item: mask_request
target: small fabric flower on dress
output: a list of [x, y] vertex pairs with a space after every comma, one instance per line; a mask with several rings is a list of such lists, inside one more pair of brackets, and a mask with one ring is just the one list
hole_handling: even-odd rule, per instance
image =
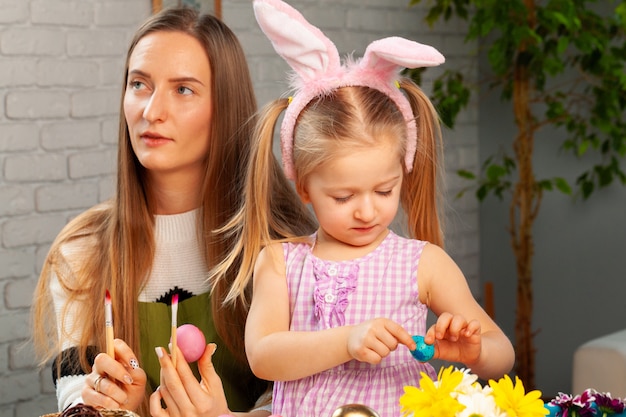
[[359, 268], [357, 263], [346, 264], [344, 263], [332, 263], [316, 260], [314, 263], [315, 288], [314, 292], [315, 314], [316, 319], [324, 324], [325, 328], [340, 326], [345, 325], [345, 312], [349, 303], [348, 297], [356, 289], [357, 277]]

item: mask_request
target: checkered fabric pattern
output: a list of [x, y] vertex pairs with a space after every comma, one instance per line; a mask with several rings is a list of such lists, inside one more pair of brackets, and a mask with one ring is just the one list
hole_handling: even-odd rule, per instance
[[[422, 251], [427, 242], [403, 238], [390, 231], [384, 241], [373, 251], [362, 258], [338, 262], [323, 260], [314, 256], [310, 245], [302, 243], [284, 243], [284, 248], [291, 312], [291, 331], [316, 331], [340, 325], [354, 325], [373, 318], [386, 317], [400, 324], [411, 334], [425, 334], [427, 307], [418, 301], [417, 270]], [[431, 365], [417, 362], [406, 347], [400, 346], [377, 366], [353, 360], [332, 369], [300, 380], [274, 383], [274, 414], [292, 417], [305, 416], [329, 416], [338, 406], [350, 403], [361, 403], [370, 406], [383, 417], [401, 415], [399, 401], [404, 385], [418, 386], [421, 372], [425, 372], [435, 379], [435, 372]]]

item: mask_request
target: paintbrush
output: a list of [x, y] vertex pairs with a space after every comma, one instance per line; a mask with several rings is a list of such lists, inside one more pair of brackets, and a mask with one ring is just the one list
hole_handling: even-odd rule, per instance
[[109, 292], [107, 288], [105, 298], [105, 320], [106, 338], [105, 336], [106, 344], [106, 352], [109, 356], [113, 358], [115, 357], [114, 346], [114, 336], [113, 321], [112, 310], [111, 297]]
[[171, 353], [172, 363], [176, 369], [177, 353], [177, 321], [178, 299], [178, 294], [174, 294], [172, 297], [171, 308], [172, 312], [171, 323]]

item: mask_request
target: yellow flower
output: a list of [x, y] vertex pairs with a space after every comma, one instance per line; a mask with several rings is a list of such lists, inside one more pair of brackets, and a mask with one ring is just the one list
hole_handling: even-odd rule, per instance
[[439, 376], [437, 383], [433, 382], [431, 378], [423, 372], [421, 373], [420, 388], [409, 386], [404, 387], [405, 394], [401, 396], [400, 400], [403, 416], [426, 417], [436, 416], [439, 417], [454, 417], [458, 411], [462, 410], [466, 407], [461, 404], [451, 395], [456, 389], [463, 378], [463, 372], [453, 370], [452, 366], [441, 370]]
[[538, 390], [533, 390], [526, 394], [521, 380], [516, 376], [514, 386], [510, 377], [506, 375], [497, 382], [490, 380], [489, 384], [492, 388], [496, 404], [510, 417], [542, 417], [550, 413], [544, 406], [544, 402], [540, 399], [542, 393]]

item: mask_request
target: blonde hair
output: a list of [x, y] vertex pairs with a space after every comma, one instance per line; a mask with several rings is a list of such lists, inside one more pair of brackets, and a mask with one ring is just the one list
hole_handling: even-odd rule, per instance
[[[212, 121], [201, 194], [198, 227], [198, 239], [203, 248], [207, 265], [218, 264], [226, 258], [233, 246], [232, 237], [213, 232], [229, 220], [242, 203], [242, 191], [256, 109], [256, 101], [244, 53], [234, 33], [215, 16], [201, 15], [191, 8], [166, 9], [150, 18], [137, 30], [127, 52], [120, 116], [118, 152], [118, 176], [115, 196], [109, 201], [84, 212], [68, 224], [53, 243], [43, 267], [33, 300], [34, 342], [43, 363], [62, 351], [55, 323], [49, 318], [55, 316], [51, 301], [50, 277], [53, 270], [68, 295], [68, 304], [78, 300], [90, 300], [82, 305], [89, 310], [80, 312], [81, 339], [77, 341], [81, 368], [90, 370], [87, 351], [89, 345], [94, 345], [102, 352], [105, 346], [103, 321], [92, 319], [103, 315], [105, 288], [117, 302], [113, 322], [128, 324], [116, 328], [116, 336], [126, 341], [135, 352], [139, 354], [138, 296], [151, 268], [155, 249], [153, 207], [150, 186], [146, 181], [146, 172], [132, 151], [123, 108], [123, 98], [127, 85], [129, 59], [137, 43], [148, 34], [161, 31], [183, 32], [197, 39], [204, 47], [211, 71], [213, 114], [206, 117]], [[224, 303], [239, 266], [239, 258], [229, 258], [230, 262], [213, 276], [211, 301], [215, 326], [228, 348], [239, 361], [247, 365], [244, 349], [244, 330], [247, 307], [244, 303]], [[276, 215], [285, 226], [276, 233], [282, 233], [290, 228], [299, 234], [311, 229], [314, 224], [310, 216], [300, 210], [296, 193], [279, 190], [273, 197], [272, 207], [283, 211]], [[83, 264], [71, 276], [62, 252], [64, 245], [81, 238], [91, 238], [95, 243], [82, 258]], [[278, 163], [273, 160], [276, 176], [282, 175]], [[244, 300], [246, 288], [238, 288]], [[58, 318], [62, 320], [67, 311], [63, 310]]]
[[[407, 145], [406, 122], [398, 108], [388, 96], [377, 90], [367, 87], [353, 86], [340, 88], [326, 95], [315, 98], [299, 113], [294, 132], [293, 157], [296, 176], [296, 186], [301, 186], [308, 176], [320, 164], [334, 157], [337, 152], [348, 152], [356, 146], [366, 146], [374, 144], [381, 138], [398, 138], [399, 163], [403, 163]], [[268, 104], [261, 111], [253, 141], [242, 207], [226, 228], [237, 237], [234, 253], [242, 259], [241, 265], [229, 297], [235, 297], [248, 283], [252, 275], [257, 256], [262, 248], [275, 240], [264, 226], [271, 221], [271, 192], [277, 185], [269, 170], [272, 152], [272, 141], [277, 120], [288, 105], [288, 99], [279, 99]], [[408, 98], [417, 121], [418, 143], [416, 154], [411, 172], [405, 171], [401, 193], [401, 203], [407, 217], [408, 231], [411, 237], [443, 245], [443, 236], [438, 205], [438, 167], [441, 156], [441, 133], [438, 115], [429, 99], [418, 86], [408, 79], [403, 79], [401, 85]], [[290, 240], [303, 238], [303, 236], [285, 234]]]

